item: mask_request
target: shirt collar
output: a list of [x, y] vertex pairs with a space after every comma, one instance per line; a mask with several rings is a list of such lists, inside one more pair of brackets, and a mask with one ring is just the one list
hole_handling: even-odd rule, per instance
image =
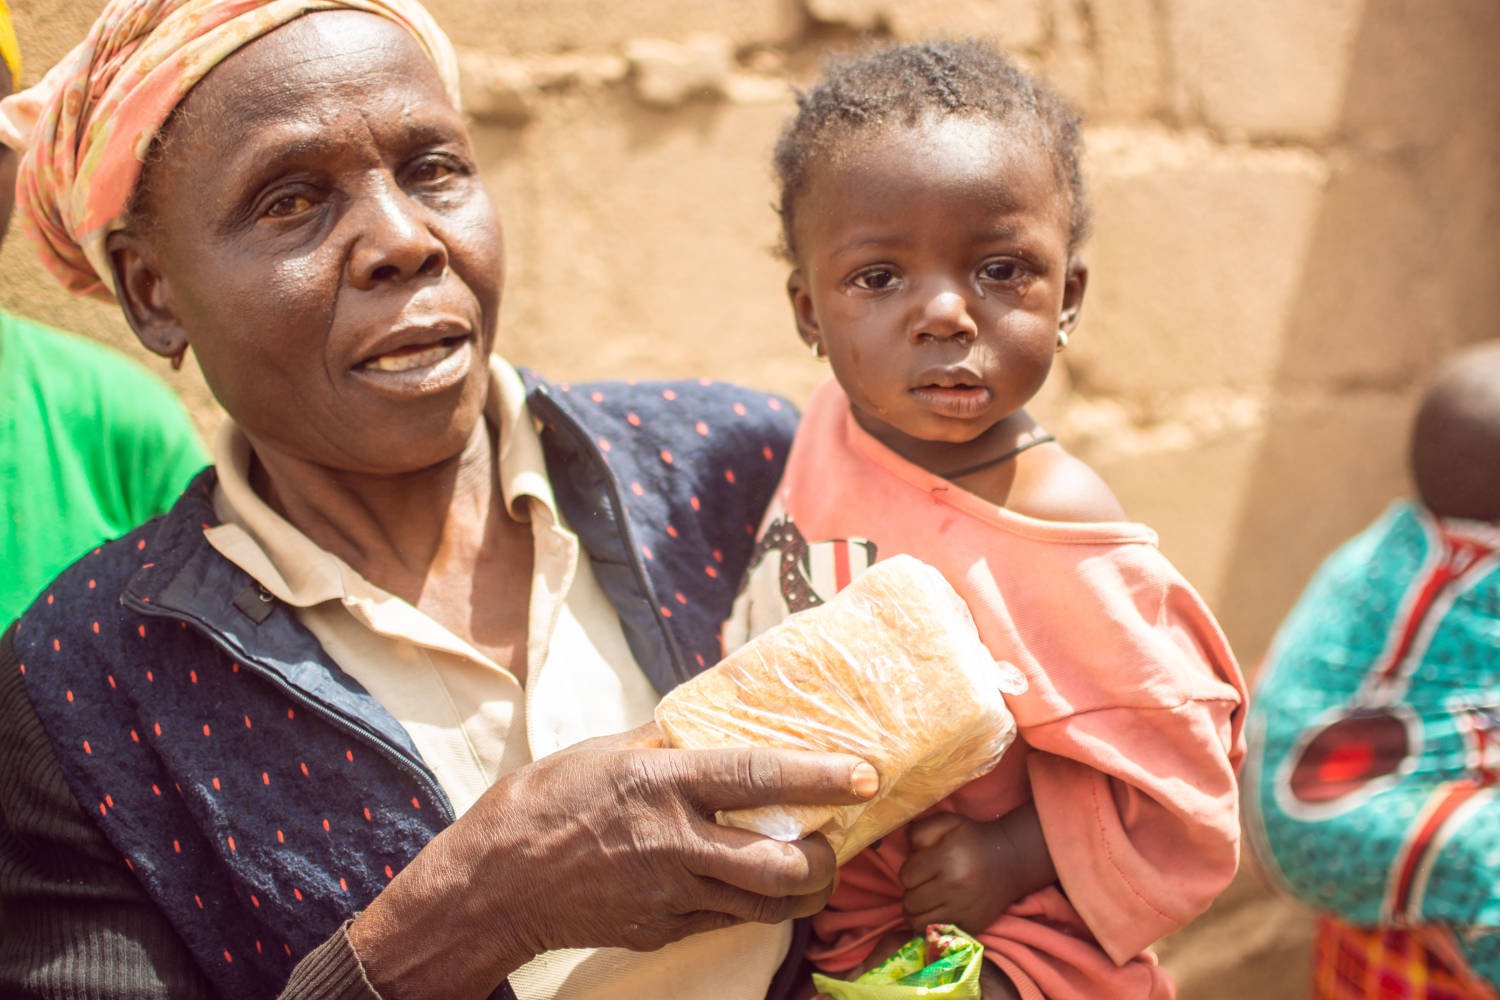
[[[248, 437], [231, 421], [225, 421], [218, 435], [213, 453], [219, 480], [213, 503], [222, 523], [206, 532], [209, 542], [280, 600], [295, 607], [309, 607], [329, 600], [343, 600], [370, 588], [348, 564], [322, 548], [270, 507], [250, 486], [253, 453]], [[497, 449], [500, 485], [508, 514], [524, 522], [542, 510], [554, 525], [559, 519], [539, 433], [527, 409], [525, 384], [512, 365], [497, 356], [491, 356], [489, 390], [484, 419], [499, 429]]]
[[529, 520], [530, 510], [526, 498], [535, 498], [556, 524], [560, 520], [547, 468], [538, 424], [527, 409], [527, 392], [521, 376], [512, 365], [497, 356], [492, 356], [490, 387], [485, 413], [487, 421], [499, 428], [498, 454], [500, 482], [508, 513], [518, 520]]

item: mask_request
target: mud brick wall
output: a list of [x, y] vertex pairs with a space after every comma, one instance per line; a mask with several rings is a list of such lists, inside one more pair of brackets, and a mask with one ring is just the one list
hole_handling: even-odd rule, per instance
[[[1402, 454], [1416, 393], [1433, 367], [1460, 345], [1500, 334], [1500, 77], [1487, 68], [1500, 44], [1500, 4], [1488, 0], [690, 0], [431, 0], [431, 8], [461, 49], [466, 104], [507, 233], [508, 277], [500, 344], [505, 355], [560, 378], [713, 375], [805, 397], [826, 373], [799, 346], [784, 301], [768, 155], [796, 85], [810, 81], [823, 57], [871, 38], [990, 35], [1050, 78], [1084, 110], [1096, 234], [1086, 248], [1092, 278], [1081, 327], [1036, 406], [1051, 428], [1106, 475], [1132, 515], [1158, 528], [1164, 548], [1215, 606], [1247, 669], [1256, 666], [1278, 621], [1322, 556], [1407, 488]], [[1304, 995], [1306, 918], [1246, 878], [1205, 918], [1161, 948], [1187, 999]], [[139, 352], [113, 309], [67, 298], [36, 265], [26, 240], [14, 232], [0, 255], [0, 304]], [[83, 32], [102, 0], [11, 0], [32, 80]], [[192, 365], [179, 375], [147, 360], [182, 392], [206, 431], [220, 419]]]

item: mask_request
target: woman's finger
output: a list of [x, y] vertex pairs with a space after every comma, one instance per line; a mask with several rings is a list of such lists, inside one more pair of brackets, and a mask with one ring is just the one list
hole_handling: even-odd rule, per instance
[[772, 805], [822, 805], [839, 806], [858, 803], [872, 797], [879, 789], [879, 776], [872, 766], [852, 755], [782, 749], [746, 748], [718, 750], [672, 750], [673, 764], [678, 773], [678, 784], [684, 796], [709, 812]]
[[748, 892], [771, 897], [799, 896], [822, 891], [831, 885], [836, 871], [836, 856], [825, 838], [817, 834], [792, 842], [781, 842], [750, 832], [705, 821], [699, 831], [698, 853], [687, 861], [687, 867], [694, 874], [719, 881]]
[[774, 897], [748, 892], [711, 879], [700, 879], [694, 890], [694, 903], [704, 911], [730, 915], [737, 922], [779, 923], [787, 920], [810, 916], [820, 911], [826, 904], [829, 893], [828, 889], [805, 895]]

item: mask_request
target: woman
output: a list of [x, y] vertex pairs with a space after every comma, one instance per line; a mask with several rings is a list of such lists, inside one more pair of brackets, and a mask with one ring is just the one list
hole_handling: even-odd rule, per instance
[[790, 433], [780, 401], [719, 385], [548, 387], [490, 358], [503, 268], [500, 234], [456, 106], [452, 55], [439, 31], [410, 0], [111, 0], [84, 45], [4, 116], [35, 121], [20, 183], [26, 220], [52, 266], [75, 289], [114, 294], [144, 345], [171, 358], [191, 347], [230, 421], [215, 460], [168, 515], [86, 557], [51, 585], [0, 644], [0, 992], [8, 995], [443, 996], [762, 996], [795, 950], [785, 921], [820, 908], [834, 869], [821, 839], [785, 845], [712, 824], [714, 810], [764, 802], [850, 802], [874, 792], [874, 770], [850, 757], [759, 752], [693, 753], [652, 748], [649, 728], [561, 747], [649, 721], [655, 696], [712, 660], [714, 638]]

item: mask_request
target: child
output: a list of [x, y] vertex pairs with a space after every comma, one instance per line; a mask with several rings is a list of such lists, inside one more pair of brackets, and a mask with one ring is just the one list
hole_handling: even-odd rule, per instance
[[1324, 1000], [1382, 996], [1492, 1000], [1500, 995], [1500, 595], [1500, 342], [1460, 353], [1435, 380], [1424, 399], [1412, 434], [1410, 460], [1420, 504], [1401, 500], [1327, 561], [1285, 621], [1263, 671], [1250, 729], [1251, 761], [1246, 821], [1261, 860], [1300, 899], [1324, 912], [1314, 954], [1314, 996]]
[[1236, 871], [1238, 843], [1235, 768], [1240, 758], [1243, 681], [1219, 630], [1196, 595], [1158, 552], [1151, 530], [1128, 522], [1105, 484], [1025, 412], [1077, 320], [1088, 273], [1076, 252], [1089, 223], [1080, 180], [1078, 120], [1063, 100], [984, 44], [964, 42], [892, 47], [836, 67], [802, 101], [777, 148], [784, 244], [792, 270], [787, 286], [799, 334], [835, 375], [809, 403], [726, 640], [735, 643], [832, 594], [870, 561], [906, 551], [940, 568], [969, 603], [990, 653], [1024, 671], [1030, 691], [1010, 701], [1023, 737], [992, 772], [847, 864], [828, 908], [814, 920], [813, 960], [825, 972], [848, 976], [930, 921], [955, 922], [980, 938], [988, 950], [985, 995], [1077, 1000], [1171, 997], [1171, 982], [1145, 947], [1201, 913]]

